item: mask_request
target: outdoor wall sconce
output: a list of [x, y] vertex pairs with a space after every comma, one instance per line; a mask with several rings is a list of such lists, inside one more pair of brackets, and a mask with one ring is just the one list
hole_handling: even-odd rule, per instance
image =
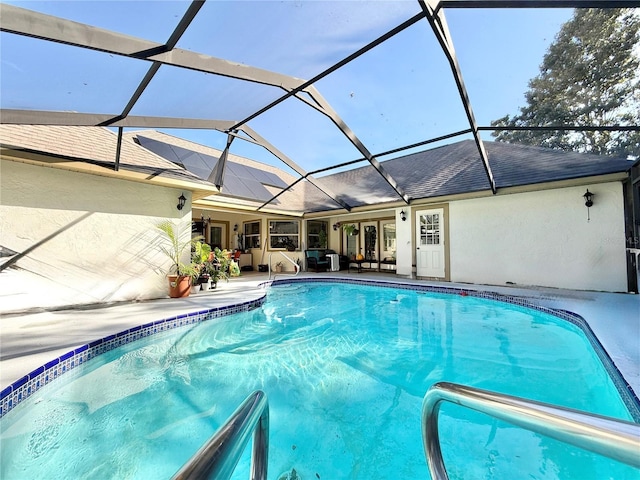
[[238, 224], [235, 224], [233, 230], [234, 232], [238, 231]]
[[590, 221], [590, 217], [589, 212], [590, 207], [593, 206], [593, 198], [594, 194], [592, 193], [587, 189], [586, 193], [583, 196], [585, 200], [585, 206], [587, 207], [588, 211], [588, 221]]
[[178, 203], [177, 208], [180, 212], [182, 210], [186, 202], [186, 197], [182, 193], [178, 198]]
[[337, 223], [333, 224], [333, 230], [336, 231], [340, 228], [340, 223]]
[[400, 217], [402, 221], [406, 221], [406, 215], [404, 211], [405, 210], [401, 210], [400, 215]]
[[585, 200], [585, 205], [588, 209], [589, 208], [593, 205], [593, 201], [592, 199], [594, 195], [593, 193], [589, 192], [588, 188], [586, 192], [583, 196]]

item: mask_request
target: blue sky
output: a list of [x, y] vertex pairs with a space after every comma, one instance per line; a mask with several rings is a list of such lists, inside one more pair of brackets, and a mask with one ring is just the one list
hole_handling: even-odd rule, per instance
[[[309, 79], [419, 11], [418, 2], [306, 1], [208, 1], [179, 43], [178, 47], [303, 78]], [[319, 91], [374, 154], [467, 128], [466, 118], [447, 63], [426, 20], [420, 22], [315, 84]], [[477, 121], [482, 126], [506, 114], [514, 114], [523, 103], [528, 80], [536, 75], [544, 54], [563, 23], [571, 17], [572, 9], [455, 10], [444, 11]], [[2, 67], [0, 102], [3, 108], [32, 108], [118, 114], [146, 71], [149, 63], [3, 34], [0, 40]], [[131, 113], [138, 115], [178, 116], [239, 120], [284, 92], [276, 89], [164, 66]], [[308, 171], [359, 158], [360, 154], [325, 117], [292, 98], [250, 122], [250, 126]], [[161, 43], [169, 37], [189, 2], [150, 1], [102, 2], [73, 1], [5, 2]], [[226, 137], [216, 132], [172, 130], [168, 133], [221, 149]], [[236, 140], [231, 152], [274, 164], [274, 158], [264, 150]], [[483, 138], [490, 141], [492, 137], [485, 132]]]

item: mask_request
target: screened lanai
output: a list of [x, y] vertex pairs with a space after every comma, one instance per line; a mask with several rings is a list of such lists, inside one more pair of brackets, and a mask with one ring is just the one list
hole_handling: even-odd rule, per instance
[[[119, 168], [120, 143], [129, 131], [153, 129], [219, 149], [223, 154], [210, 158], [199, 175], [222, 190], [229, 153], [279, 167], [292, 175], [293, 180], [252, 208], [258, 211], [278, 202], [279, 208], [300, 214], [325, 211], [347, 212], [366, 205], [407, 205], [417, 198], [384, 164], [386, 159], [469, 139], [474, 152], [463, 159], [483, 169], [483, 189], [495, 194], [498, 188], [486, 142], [491, 139], [492, 121], [521, 107], [528, 80], [534, 76], [551, 41], [576, 8], [638, 7], [640, 1], [543, 0], [522, 2], [505, 0], [337, 1], [148, 1], [70, 2], [5, 1], [1, 5], [2, 88], [0, 117], [3, 124], [108, 127], [118, 133], [114, 169]], [[562, 125], [536, 127], [542, 129], [619, 131], [640, 130], [639, 125]], [[345, 181], [326, 180], [328, 175], [359, 168], [358, 178], [374, 179], [362, 189], [345, 177]]]

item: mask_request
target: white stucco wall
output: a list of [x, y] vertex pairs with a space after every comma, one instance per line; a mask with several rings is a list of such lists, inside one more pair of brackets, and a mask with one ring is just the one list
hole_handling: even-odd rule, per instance
[[[509, 281], [518, 284], [563, 288], [619, 292], [627, 290], [623, 202], [621, 182], [598, 184], [451, 202], [449, 206], [451, 281], [503, 285]], [[583, 196], [588, 187], [595, 194], [589, 222]]]
[[[396, 274], [411, 277], [413, 274], [413, 253], [415, 249], [412, 236], [413, 210], [408, 207], [395, 208], [396, 228], [396, 240], [397, 244], [396, 261]], [[406, 216], [406, 221], [401, 221], [400, 212], [403, 210]]]
[[[186, 222], [190, 229], [190, 192], [181, 190], [2, 160], [0, 166], [0, 245], [18, 252], [29, 252], [15, 264], [19, 269], [6, 270], [0, 274], [0, 291], [11, 295], [13, 306], [3, 310], [163, 297], [167, 295], [166, 280], [160, 268], [168, 266], [165, 257], [151, 246], [158, 237], [154, 225], [165, 219]], [[176, 210], [177, 198], [182, 192], [188, 199], [183, 211]], [[29, 281], [16, 281], [16, 275], [28, 276]]]

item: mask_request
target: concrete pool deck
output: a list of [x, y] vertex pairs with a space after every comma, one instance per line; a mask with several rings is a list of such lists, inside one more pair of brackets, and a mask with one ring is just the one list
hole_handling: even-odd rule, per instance
[[[133, 327], [179, 314], [256, 299], [265, 294], [261, 284], [268, 280], [267, 273], [243, 272], [242, 276], [219, 284], [216, 290], [192, 295], [184, 299], [162, 299], [111, 305], [77, 306], [65, 308], [24, 309], [24, 302], [9, 295], [3, 295], [0, 311], [0, 390], [51, 360], [92, 341]], [[635, 394], [640, 397], [640, 295], [566, 290], [535, 287], [476, 285], [414, 280], [381, 273], [328, 272], [324, 273], [301, 273], [297, 278], [344, 278], [376, 280], [494, 292], [504, 295], [517, 296], [537, 305], [574, 312], [585, 319]], [[284, 274], [278, 274], [277, 279], [286, 278]], [[37, 299], [42, 293], [36, 293], [33, 299]]]

